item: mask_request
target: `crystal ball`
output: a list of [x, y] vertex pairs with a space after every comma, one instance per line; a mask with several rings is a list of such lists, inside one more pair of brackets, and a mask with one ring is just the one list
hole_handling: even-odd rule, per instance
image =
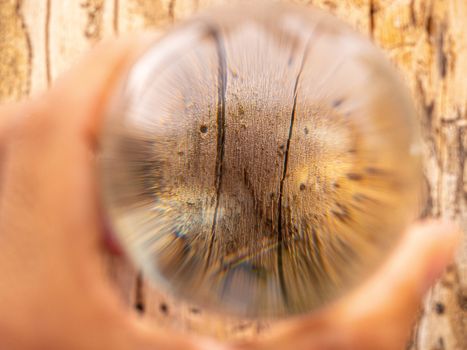
[[409, 223], [416, 216], [421, 166], [415, 112], [407, 91], [391, 64], [370, 41], [330, 15], [315, 9], [272, 3], [254, 5], [244, 3], [212, 9], [176, 26], [156, 41], [136, 60], [123, 77], [107, 109], [100, 154], [100, 177], [104, 204], [117, 238], [133, 261], [154, 284], [181, 299], [219, 313], [254, 318], [279, 318], [314, 310], [334, 300], [370, 276], [388, 256]]

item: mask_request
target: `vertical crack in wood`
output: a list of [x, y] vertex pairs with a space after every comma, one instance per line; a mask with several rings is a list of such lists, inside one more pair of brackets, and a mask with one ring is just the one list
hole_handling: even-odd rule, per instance
[[[421, 79], [417, 77], [415, 80], [415, 88], [417, 99], [421, 112], [420, 118], [422, 142], [426, 144], [432, 157], [436, 160], [437, 164], [439, 164], [439, 160], [437, 154], [435, 141], [433, 137], [433, 116], [435, 112], [435, 102], [433, 99], [429, 100], [422, 83]], [[435, 217], [438, 215], [434, 211], [433, 192], [433, 185], [430, 181], [431, 177], [424, 173], [424, 179], [426, 195], [424, 199], [424, 202], [419, 214], [420, 214], [419, 218], [421, 219], [429, 217]]]
[[438, 33], [436, 45], [437, 53], [438, 70], [440, 75], [441, 79], [445, 79], [446, 78], [447, 70], [447, 56], [445, 50], [445, 35], [446, 27], [444, 23], [440, 26]]
[[288, 299], [283, 266], [283, 243], [284, 238], [283, 231], [282, 204], [283, 200], [283, 190], [285, 181], [287, 174], [288, 161], [289, 157], [289, 152], [296, 112], [297, 94], [300, 77], [309, 51], [312, 35], [308, 40], [306, 44], [300, 67], [296, 77], [294, 88], [292, 109], [289, 126], [288, 136], [284, 153], [283, 169], [279, 187], [278, 210], [278, 235], [277, 258], [277, 266], [281, 293], [286, 306], [288, 303]]
[[433, 199], [431, 191], [432, 191], [432, 187], [430, 182], [426, 174], [423, 175], [424, 193], [424, 197], [422, 197], [424, 201], [421, 204], [419, 219], [423, 219], [428, 218], [433, 216]]
[[50, 51], [50, 28], [51, 6], [51, 0], [46, 0], [46, 8], [45, 29], [45, 38], [44, 42], [45, 46], [45, 51], [46, 77], [48, 86], [50, 86], [51, 82], [51, 72]]
[[416, 15], [415, 4], [415, 0], [411, 0], [409, 6], [410, 17], [412, 26], [415, 26], [416, 24]]
[[[462, 208], [461, 204], [464, 191], [464, 175], [465, 163], [466, 153], [463, 140], [464, 134], [464, 128], [458, 126], [458, 140], [457, 140], [459, 152], [459, 172], [457, 180], [456, 197], [456, 214], [461, 216], [462, 212]], [[460, 114], [459, 117], [460, 119]]]
[[213, 222], [211, 228], [211, 234], [207, 260], [206, 263], [206, 268], [209, 266], [212, 255], [212, 251], [214, 243], [217, 220], [222, 182], [224, 157], [225, 139], [225, 107], [226, 101], [225, 96], [226, 92], [227, 76], [226, 57], [224, 45], [217, 29], [211, 28], [211, 34], [215, 42], [218, 59], [218, 85], [217, 108], [217, 148], [215, 176], [216, 199], [213, 217]]
[[433, 8], [434, 4], [433, 1], [430, 1], [428, 5], [426, 5], [427, 9], [427, 14], [425, 22], [425, 32], [426, 30], [428, 44], [430, 45], [431, 36], [433, 33]]
[[369, 34], [371, 38], [374, 38], [375, 22], [375, 18], [376, 8], [374, 0], [369, 0]]
[[21, 91], [25, 95], [29, 95], [31, 89], [32, 67], [33, 53], [32, 49], [32, 45], [30, 35], [22, 12], [22, 8], [23, 0], [17, 0], [16, 5], [15, 12], [20, 22], [23, 32], [25, 36], [27, 48], [27, 65], [28, 63], [27, 72], [27, 76], [26, 87], [25, 91]]
[[171, 20], [173, 22], [175, 21], [175, 17], [174, 12], [175, 4], [176, 0], [170, 0], [168, 7], [168, 13]]
[[144, 298], [143, 281], [143, 277], [141, 272], [139, 272], [136, 278], [134, 307], [141, 314], [145, 312], [145, 302]]
[[119, 0], [114, 0], [113, 17], [113, 30], [116, 35], [120, 34], [119, 33]]

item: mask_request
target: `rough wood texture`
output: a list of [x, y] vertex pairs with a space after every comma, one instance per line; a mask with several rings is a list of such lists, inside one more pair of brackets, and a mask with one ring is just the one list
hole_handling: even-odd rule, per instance
[[[401, 72], [411, 90], [418, 108], [423, 137], [427, 191], [427, 198], [423, 216], [454, 218], [467, 232], [467, 164], [465, 160], [467, 145], [467, 3], [463, 0], [319, 0], [309, 1], [301, 0], [296, 2], [315, 5], [331, 12], [344, 19], [361, 32], [372, 37], [376, 44], [383, 48]], [[16, 100], [46, 88], [55, 77], [73, 63], [79, 55], [103, 37], [140, 30], [144, 28], [163, 29], [172, 23], [221, 0], [0, 0], [0, 101]], [[456, 262], [428, 295], [408, 348], [412, 350], [455, 350], [467, 349], [467, 240], [463, 241]], [[252, 336], [262, 330], [266, 325], [225, 319], [220, 316], [208, 315], [201, 310], [175, 301], [164, 295], [149, 288], [124, 261], [113, 262], [110, 267], [111, 273], [129, 304], [133, 304], [161, 324], [171, 324], [182, 329], [212, 334], [222, 338]]]

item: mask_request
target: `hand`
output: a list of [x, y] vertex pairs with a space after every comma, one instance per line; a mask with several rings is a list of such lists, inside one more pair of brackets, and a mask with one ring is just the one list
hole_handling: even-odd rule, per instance
[[352, 294], [315, 314], [295, 319], [273, 328], [269, 334], [253, 342], [223, 345], [204, 338], [177, 334], [173, 331], [160, 330], [142, 320], [124, 306], [106, 275], [102, 255], [103, 228], [98, 197], [94, 154], [96, 150], [103, 107], [116, 81], [128, 65], [148, 44], [148, 38], [137, 40], [133, 38], [100, 45], [64, 76], [44, 95], [16, 105], [3, 107], [0, 116], [0, 349], [99, 349], [221, 349], [234, 348], [257, 349], [402, 349], [408, 335], [423, 294], [440, 274], [451, 259], [459, 235], [454, 226], [435, 222], [420, 224], [412, 228], [392, 258], [379, 274]]
[[373, 278], [344, 298], [315, 314], [299, 318], [280, 325], [265, 338], [245, 345], [244, 349], [263, 348], [267, 349], [330, 350], [400, 350], [405, 349], [424, 295], [441, 274], [446, 266], [452, 259], [455, 249], [459, 245], [460, 231], [452, 224], [436, 221], [427, 221], [412, 226], [390, 259]]

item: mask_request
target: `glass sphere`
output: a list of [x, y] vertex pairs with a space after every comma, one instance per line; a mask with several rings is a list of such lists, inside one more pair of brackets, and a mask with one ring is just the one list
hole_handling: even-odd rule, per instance
[[416, 212], [420, 165], [414, 110], [407, 92], [388, 61], [369, 41], [333, 17], [318, 10], [273, 3], [251, 5], [244, 3], [211, 10], [178, 26], [154, 43], [129, 69], [109, 107], [102, 140], [101, 175], [104, 202], [114, 230], [122, 245], [147, 277], [176, 296], [218, 312], [251, 317], [283, 317], [312, 310], [334, 299], [365, 279], [387, 256]]

